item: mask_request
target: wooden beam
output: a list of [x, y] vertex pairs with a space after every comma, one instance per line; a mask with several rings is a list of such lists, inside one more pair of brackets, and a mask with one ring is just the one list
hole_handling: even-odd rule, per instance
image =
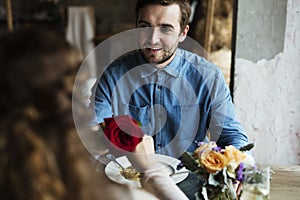
[[12, 31], [13, 29], [13, 16], [12, 11], [11, 0], [6, 0], [6, 5], [7, 21], [7, 26], [9, 31]]
[[209, 54], [211, 50], [211, 42], [210, 40], [212, 32], [213, 22], [214, 14], [215, 4], [215, 0], [207, 0], [206, 20], [205, 23], [205, 34], [204, 47]]

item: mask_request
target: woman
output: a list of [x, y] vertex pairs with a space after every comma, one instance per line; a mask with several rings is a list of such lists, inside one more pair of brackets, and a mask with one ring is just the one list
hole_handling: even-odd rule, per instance
[[[129, 188], [109, 181], [101, 170], [97, 173], [91, 161], [91, 157], [82, 144], [76, 132], [72, 116], [72, 108], [71, 103], [72, 91], [75, 74], [82, 60], [82, 55], [61, 37], [50, 31], [23, 29], [4, 34], [0, 39], [0, 73], [2, 77], [0, 81], [2, 89], [0, 104], [0, 199], [58, 200], [129, 199], [158, 199], [149, 193], [143, 190]], [[75, 95], [73, 101], [80, 103]]]

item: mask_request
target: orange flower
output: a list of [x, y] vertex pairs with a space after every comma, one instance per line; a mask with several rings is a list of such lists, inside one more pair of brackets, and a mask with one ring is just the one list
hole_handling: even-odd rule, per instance
[[235, 146], [230, 145], [225, 147], [224, 156], [226, 156], [229, 161], [228, 165], [227, 166], [227, 171], [229, 176], [233, 178], [235, 178], [236, 174], [235, 171], [243, 160], [246, 158], [246, 155], [242, 152], [234, 147]]
[[234, 161], [239, 163], [246, 158], [246, 155], [242, 152], [235, 148], [234, 146], [230, 145], [228, 146], [226, 146], [225, 149], [224, 155], [230, 160], [234, 160]]
[[200, 164], [205, 168], [207, 172], [212, 173], [212, 174], [215, 173], [223, 168], [227, 165], [229, 161], [227, 157], [221, 153], [213, 150], [210, 151], [202, 154], [199, 160]]

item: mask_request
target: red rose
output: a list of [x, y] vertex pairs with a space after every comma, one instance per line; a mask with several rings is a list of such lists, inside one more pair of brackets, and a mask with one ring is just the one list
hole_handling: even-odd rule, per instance
[[126, 151], [133, 152], [135, 149], [138, 143], [142, 142], [143, 133], [141, 128], [138, 124], [136, 120], [132, 119], [129, 115], [124, 115], [126, 116], [117, 116], [110, 118], [105, 118], [104, 120], [105, 124], [104, 131], [105, 136], [116, 146]]

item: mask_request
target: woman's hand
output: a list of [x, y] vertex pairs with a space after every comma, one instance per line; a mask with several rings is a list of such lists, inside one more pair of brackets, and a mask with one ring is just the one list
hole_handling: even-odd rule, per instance
[[153, 138], [150, 136], [146, 135], [144, 136], [143, 136], [142, 140], [136, 147], [135, 151], [128, 154], [127, 156], [133, 167], [138, 171], [143, 173], [143, 172], [151, 166], [155, 165], [156, 163], [155, 155]]

